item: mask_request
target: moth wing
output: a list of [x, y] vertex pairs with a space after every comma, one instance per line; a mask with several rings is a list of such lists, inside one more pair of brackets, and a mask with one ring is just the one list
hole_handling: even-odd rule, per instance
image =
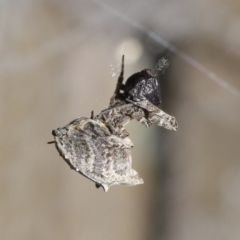
[[74, 120], [63, 128], [59, 128], [53, 131], [53, 133], [55, 140], [56, 146], [60, 154], [69, 165], [72, 168], [79, 172], [86, 177], [103, 187], [106, 192], [109, 186], [122, 184], [133, 185], [143, 183], [143, 181], [131, 167], [132, 164], [131, 149], [134, 146], [129, 138], [121, 138], [115, 135], [112, 135], [104, 124], [97, 120], [93, 120], [84, 118], [80, 118]]

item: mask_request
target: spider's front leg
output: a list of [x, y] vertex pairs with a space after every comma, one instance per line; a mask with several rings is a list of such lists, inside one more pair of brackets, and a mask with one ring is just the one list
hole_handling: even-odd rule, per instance
[[131, 118], [134, 119], [144, 125], [148, 128], [152, 125], [152, 122], [148, 119], [149, 117], [148, 112], [141, 108], [134, 106], [133, 105], [134, 109], [132, 115], [131, 113]]
[[175, 117], [169, 115], [154, 105], [146, 99], [142, 101], [137, 102], [127, 99], [128, 102], [130, 102], [136, 106], [140, 107], [143, 110], [141, 111], [146, 111], [147, 113], [145, 118], [150, 122], [150, 126], [152, 124], [157, 124], [155, 125], [161, 126], [169, 130], [172, 130], [177, 131], [178, 127], [177, 121], [176, 121]]
[[123, 90], [124, 86], [123, 82], [124, 78], [124, 54], [122, 57], [121, 70], [120, 75], [119, 75], [117, 83], [116, 88], [113, 95], [110, 100], [110, 106], [113, 106], [116, 100], [119, 99], [120, 94], [121, 96], [120, 90]]
[[133, 119], [141, 123], [147, 127], [151, 127], [151, 123], [148, 119], [148, 112], [145, 110], [136, 106], [133, 104], [124, 104], [117, 107], [116, 108], [118, 111], [122, 116], [122, 120], [118, 122], [123, 126], [123, 127], [129, 123]]

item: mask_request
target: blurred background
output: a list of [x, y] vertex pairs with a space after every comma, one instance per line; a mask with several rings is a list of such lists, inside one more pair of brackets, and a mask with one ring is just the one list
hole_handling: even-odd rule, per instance
[[[162, 0], [137, 1], [109, 0], [57, 0], [0, 0], [0, 126], [1, 130], [0, 145], [0, 239], [9, 240], [55, 239], [62, 240], [92, 240], [96, 239], [113, 240], [193, 240], [208, 239], [215, 240], [240, 240], [240, 118], [240, 2], [236, 0], [225, 1], [215, 0], [192, 1]], [[170, 59], [170, 66], [160, 80], [162, 101], [160, 108], [177, 119], [180, 128], [176, 133], [154, 126], [148, 129], [136, 122], [131, 122], [127, 128], [134, 145], [133, 152], [133, 166], [144, 180], [146, 184], [133, 187], [120, 186], [112, 187], [107, 194], [101, 189], [96, 189], [93, 183], [70, 169], [59, 155], [54, 146], [46, 143], [53, 140], [51, 131], [68, 123], [79, 116], [89, 117], [92, 109], [96, 114], [107, 107], [115, 86], [122, 54], [126, 54], [125, 78], [145, 68], [153, 68], [161, 56]]]

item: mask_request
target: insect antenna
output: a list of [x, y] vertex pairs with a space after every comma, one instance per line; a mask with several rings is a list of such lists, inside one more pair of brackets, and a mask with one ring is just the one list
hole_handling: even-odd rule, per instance
[[93, 119], [94, 117], [94, 111], [92, 109], [90, 118]]

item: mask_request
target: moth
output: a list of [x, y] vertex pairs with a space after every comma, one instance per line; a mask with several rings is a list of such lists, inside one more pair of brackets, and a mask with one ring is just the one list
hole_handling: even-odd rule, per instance
[[95, 183], [97, 188], [102, 187], [106, 193], [112, 185], [125, 185], [132, 186], [145, 183], [139, 175], [132, 167], [132, 161], [131, 150], [134, 146], [125, 127], [131, 120], [135, 120], [148, 127], [154, 124], [161, 126], [169, 130], [177, 131], [178, 125], [176, 119], [163, 111], [158, 106], [160, 103], [160, 95], [158, 82], [155, 76], [150, 69], [145, 69], [130, 76], [124, 85], [124, 55], [122, 61], [121, 70], [113, 96], [111, 97], [109, 107], [101, 111], [98, 115], [94, 116], [93, 111], [89, 118], [85, 117], [77, 118], [65, 126], [52, 131], [54, 139], [55, 146], [60, 154], [70, 167]]

